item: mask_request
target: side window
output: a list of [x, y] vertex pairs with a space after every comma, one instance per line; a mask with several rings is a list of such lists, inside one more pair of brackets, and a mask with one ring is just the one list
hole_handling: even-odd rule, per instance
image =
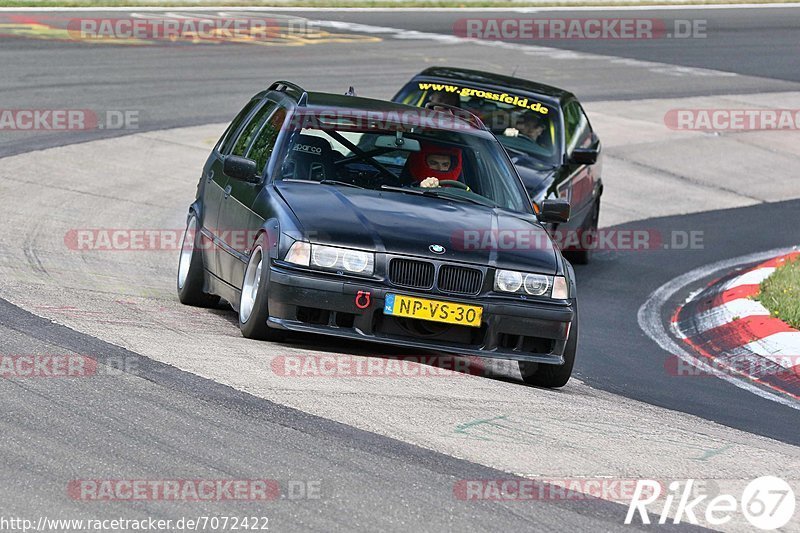
[[267, 101], [262, 106], [252, 117], [242, 130], [234, 144], [230, 154], [238, 156], [244, 156], [248, 148], [254, 139], [258, 131], [258, 128], [264, 118], [273, 112], [277, 106], [275, 102]]
[[591, 134], [588, 120], [583, 111], [577, 102], [571, 101], [564, 107], [565, 123], [565, 132], [567, 151], [569, 153], [577, 146], [583, 145]]
[[582, 107], [577, 103], [576, 106], [580, 115], [580, 125], [578, 132], [578, 146], [585, 146], [590, 141], [592, 134], [592, 130], [588, 118], [585, 113]]
[[234, 136], [240, 125], [258, 103], [258, 100], [251, 100], [237, 115], [226, 130], [217, 145], [217, 149], [224, 154], [228, 153], [234, 140]]
[[286, 117], [286, 109], [280, 107], [266, 121], [261, 128], [247, 156], [256, 162], [257, 172], [259, 175], [263, 172], [267, 162], [272, 153], [277, 139]]

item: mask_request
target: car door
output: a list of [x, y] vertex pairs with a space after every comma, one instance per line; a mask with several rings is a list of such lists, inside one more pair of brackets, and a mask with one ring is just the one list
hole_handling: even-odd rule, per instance
[[222, 279], [235, 287], [239, 287], [243, 278], [248, 254], [256, 231], [263, 225], [263, 219], [251, 209], [263, 187], [263, 174], [276, 143], [277, 137], [283, 126], [287, 111], [271, 100], [267, 100], [265, 104], [253, 117], [253, 126], [248, 125], [242, 132], [230, 154], [253, 159], [256, 163], [256, 172], [262, 179], [259, 183], [251, 183], [231, 178], [224, 192], [219, 224], [224, 244], [219, 254]]
[[212, 241], [219, 238], [218, 222], [224, 195], [224, 191], [228, 184], [229, 178], [223, 173], [223, 163], [225, 155], [229, 153], [233, 146], [240, 128], [261, 101], [252, 99], [236, 116], [218, 142], [204, 168], [201, 222], [202, 249], [205, 268], [217, 276], [220, 275], [219, 263], [217, 255], [217, 247]]
[[558, 195], [571, 203], [571, 217], [568, 228], [578, 228], [584, 225], [586, 218], [590, 213], [594, 197], [593, 191], [594, 187], [593, 176], [589, 165], [574, 162], [571, 157], [574, 150], [579, 147], [584, 148], [589, 147], [593, 141], [594, 137], [588, 118], [578, 102], [570, 99], [564, 106], [565, 142], [565, 168], [567, 177], [558, 187]]

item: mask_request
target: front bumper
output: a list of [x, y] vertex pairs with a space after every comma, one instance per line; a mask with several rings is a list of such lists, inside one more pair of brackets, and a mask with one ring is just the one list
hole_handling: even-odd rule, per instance
[[[573, 303], [551, 302], [515, 302], [502, 298], [482, 297], [466, 298], [398, 288], [389, 288], [372, 280], [359, 281], [334, 279], [329, 276], [299, 272], [273, 264], [270, 269], [268, 296], [270, 316], [267, 324], [274, 328], [322, 334], [420, 349], [467, 355], [563, 365], [563, 354], [573, 315]], [[412, 319], [405, 319], [383, 314], [384, 299], [387, 292], [483, 306], [482, 327], [453, 326]], [[359, 291], [369, 291], [371, 304], [362, 309], [355, 304]], [[363, 306], [365, 301], [363, 294], [359, 303]]]

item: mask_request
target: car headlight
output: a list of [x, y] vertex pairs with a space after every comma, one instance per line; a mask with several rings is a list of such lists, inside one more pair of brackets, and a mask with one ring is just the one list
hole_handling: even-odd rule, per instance
[[336, 248], [324, 246], [312, 246], [311, 264], [324, 268], [331, 268], [335, 266], [339, 260], [339, 250]]
[[523, 281], [522, 274], [518, 272], [503, 270], [498, 270], [495, 277], [495, 289], [504, 292], [509, 292], [513, 293], [518, 291], [522, 286]]
[[310, 263], [311, 247], [310, 243], [301, 241], [296, 241], [291, 246], [284, 259], [287, 262], [303, 266], [309, 266]]
[[524, 291], [529, 295], [538, 296], [544, 295], [551, 287], [551, 277], [537, 274], [528, 274], [524, 276], [523, 287]]
[[297, 241], [290, 248], [285, 257], [285, 261], [304, 266], [308, 266], [326, 270], [370, 276], [374, 273], [374, 253], [357, 250]]
[[371, 261], [373, 255], [366, 252], [354, 250], [346, 250], [343, 255], [342, 260], [342, 264], [347, 271], [357, 273], [361, 273], [369, 268], [370, 274], [372, 270], [372, 264], [375, 261]]
[[495, 275], [494, 286], [494, 291], [509, 293], [536, 296], [542, 296], [557, 299], [568, 299], [569, 295], [568, 286], [565, 278], [561, 276], [550, 276], [532, 273], [525, 273], [507, 270], [497, 270]]

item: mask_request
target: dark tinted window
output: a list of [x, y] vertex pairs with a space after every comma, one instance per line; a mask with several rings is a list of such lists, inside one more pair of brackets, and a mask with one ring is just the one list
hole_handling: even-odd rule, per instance
[[286, 110], [283, 108], [278, 108], [264, 123], [259, 132], [254, 143], [247, 156], [256, 162], [258, 175], [262, 173], [267, 162], [275, 146], [276, 140], [286, 117]]
[[261, 124], [264, 118], [269, 116], [277, 107], [276, 103], [267, 100], [258, 111], [252, 116], [239, 135], [230, 153], [233, 155], [244, 156], [248, 148], [252, 143], [258, 132]]
[[226, 130], [217, 145], [219, 151], [224, 154], [228, 153], [235, 138], [234, 135], [243, 121], [258, 103], [258, 100], [251, 100], [237, 115]]

